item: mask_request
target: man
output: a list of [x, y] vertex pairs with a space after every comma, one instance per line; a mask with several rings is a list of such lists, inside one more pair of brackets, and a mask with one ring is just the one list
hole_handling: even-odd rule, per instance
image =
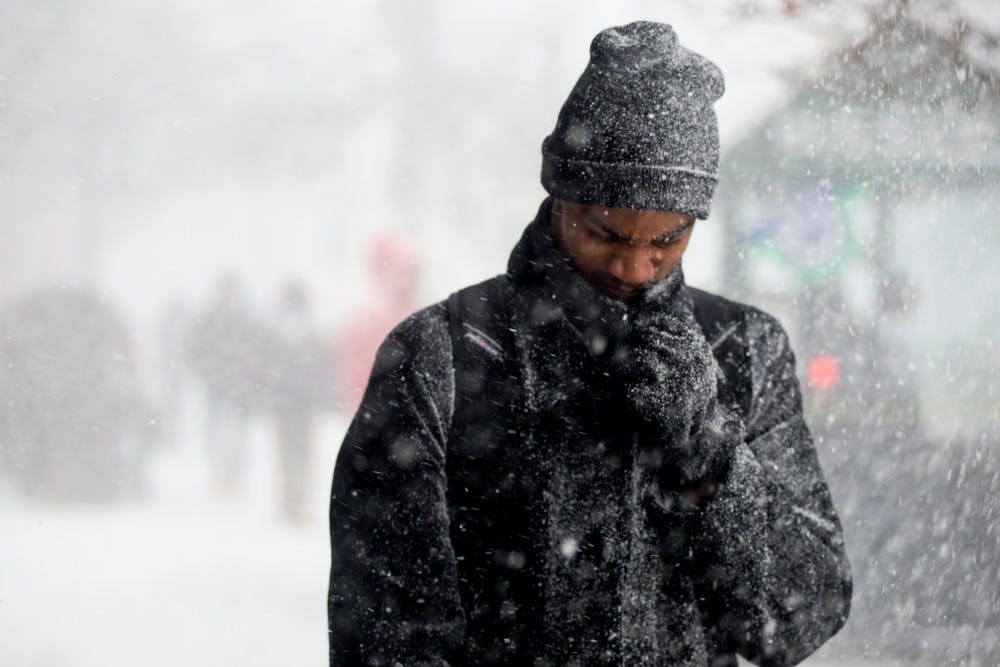
[[542, 182], [550, 195], [514, 250], [506, 273], [409, 317], [382, 344], [365, 396], [337, 459], [331, 509], [333, 561], [329, 598], [331, 665], [735, 665], [736, 651], [761, 665], [794, 665], [844, 625], [852, 586], [840, 528], [802, 415], [793, 357], [780, 324], [763, 312], [685, 287], [680, 266], [695, 220], [707, 218], [718, 169], [718, 132], [712, 104], [723, 92], [723, 76], [711, 62], [679, 45], [670, 26], [643, 22], [602, 31], [591, 45], [591, 59], [543, 146]]
[[301, 523], [306, 519], [313, 454], [313, 438], [315, 415], [329, 402], [333, 363], [325, 342], [317, 332], [313, 320], [309, 294], [301, 283], [292, 280], [282, 288], [276, 315], [268, 330], [262, 355], [267, 388], [281, 470], [281, 497], [280, 508], [284, 519], [292, 523]]

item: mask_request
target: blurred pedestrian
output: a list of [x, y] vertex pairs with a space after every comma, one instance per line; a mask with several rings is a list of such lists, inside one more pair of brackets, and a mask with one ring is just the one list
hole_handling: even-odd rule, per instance
[[191, 336], [194, 323], [192, 314], [184, 302], [177, 298], [169, 300], [161, 315], [159, 323], [159, 342], [158, 394], [158, 422], [161, 439], [171, 444], [177, 442], [181, 418], [184, 383], [186, 373], [190, 371], [187, 346]]
[[311, 317], [307, 293], [301, 284], [290, 283], [282, 290], [278, 314], [269, 341], [266, 363], [268, 370], [267, 388], [273, 412], [281, 469], [281, 511], [285, 519], [297, 523], [305, 519], [312, 459], [314, 419], [317, 411], [325, 405], [333, 380], [331, 356], [317, 333]]
[[4, 396], [2, 445], [7, 472], [29, 497], [55, 501], [110, 500], [139, 495], [143, 488], [143, 467], [150, 451], [150, 439], [145, 429], [147, 407], [141, 395], [135, 368], [132, 339], [123, 320], [113, 308], [91, 292], [66, 287], [39, 288], [19, 299], [3, 314], [0, 335], [0, 396]]
[[264, 345], [264, 328], [252, 312], [238, 278], [230, 274], [221, 280], [214, 300], [192, 328], [188, 344], [190, 361], [193, 371], [204, 387], [206, 398], [206, 447], [210, 468], [216, 488], [225, 496], [232, 496], [242, 490], [246, 480], [249, 455], [247, 437], [247, 423], [252, 412], [260, 407], [263, 401], [262, 373], [259, 361]]

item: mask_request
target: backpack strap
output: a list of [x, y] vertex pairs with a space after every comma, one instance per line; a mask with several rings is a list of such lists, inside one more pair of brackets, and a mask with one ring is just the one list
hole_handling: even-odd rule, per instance
[[719, 397], [722, 402], [737, 410], [744, 419], [749, 415], [752, 396], [749, 349], [746, 333], [746, 322], [744, 310], [738, 303], [688, 286], [693, 302], [694, 316], [710, 345], [724, 377], [719, 387]]
[[513, 338], [510, 330], [503, 292], [507, 284], [507, 275], [500, 275], [451, 294], [447, 301], [448, 316], [452, 342], [455, 394], [452, 433], [462, 432], [466, 425], [491, 416], [487, 411], [494, 410], [499, 396], [490, 395], [491, 400], [480, 400], [486, 391], [491, 394], [498, 390], [497, 383], [501, 383], [504, 391], [509, 391], [511, 383], [506, 381], [507, 359], [513, 349]]
[[464, 357], [470, 343], [476, 350], [498, 360], [504, 356], [504, 339], [509, 337], [506, 310], [503, 298], [503, 290], [506, 284], [506, 275], [500, 275], [472, 286], [467, 287], [450, 295], [447, 304], [454, 353], [457, 362], [459, 357]]

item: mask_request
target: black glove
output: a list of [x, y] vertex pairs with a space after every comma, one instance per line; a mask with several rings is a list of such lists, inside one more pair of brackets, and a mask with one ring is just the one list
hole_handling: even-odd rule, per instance
[[738, 416], [717, 403], [718, 368], [710, 347], [696, 323], [670, 313], [654, 312], [639, 315], [625, 343], [615, 354], [612, 362], [626, 411], [638, 426], [645, 465], [659, 466], [658, 487], [654, 494], [703, 489], [721, 483], [727, 474], [733, 449], [742, 439], [742, 424]]
[[716, 364], [709, 346], [698, 326], [666, 312], [641, 313], [634, 323], [624, 344], [617, 349], [612, 360], [625, 400], [627, 410], [640, 421], [672, 439], [687, 437], [700, 427], [711, 404], [716, 400], [717, 392]]

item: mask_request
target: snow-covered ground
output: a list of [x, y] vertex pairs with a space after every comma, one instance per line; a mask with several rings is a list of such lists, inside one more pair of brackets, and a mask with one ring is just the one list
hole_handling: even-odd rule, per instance
[[115, 509], [65, 509], [6, 505], [0, 517], [4, 546], [0, 559], [0, 619], [4, 636], [0, 652], [0, 664], [29, 667], [141, 665], [323, 665], [325, 638], [324, 584], [328, 551], [319, 523], [304, 530], [287, 528], [248, 508], [179, 501]]
[[325, 514], [333, 459], [344, 430], [343, 420], [329, 417], [319, 425], [307, 520], [299, 526], [283, 522], [278, 511], [277, 454], [266, 420], [251, 421], [249, 432], [250, 475], [246, 492], [238, 498], [221, 499], [212, 492], [197, 429], [189, 428], [176, 443], [157, 452], [152, 462], [147, 498], [122, 505], [77, 506], [29, 504], [5, 489], [0, 498], [0, 661], [4, 667], [223, 665], [324, 665], [326, 658], [326, 585], [330, 560]]

